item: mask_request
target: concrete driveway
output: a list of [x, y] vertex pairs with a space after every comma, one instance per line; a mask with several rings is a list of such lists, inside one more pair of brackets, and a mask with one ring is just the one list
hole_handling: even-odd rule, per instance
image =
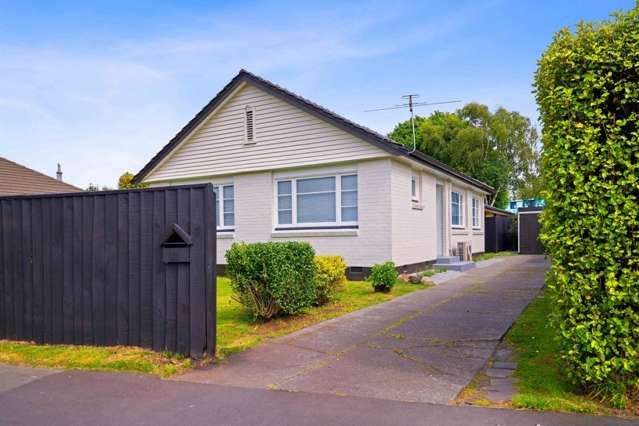
[[549, 265], [542, 255], [505, 257], [486, 266], [469, 271], [437, 287], [409, 294], [391, 301], [340, 317], [274, 340], [229, 358], [225, 362], [180, 376], [175, 380], [245, 387], [375, 398], [413, 402], [447, 403], [454, 399], [484, 365], [514, 321], [543, 286], [545, 272]]

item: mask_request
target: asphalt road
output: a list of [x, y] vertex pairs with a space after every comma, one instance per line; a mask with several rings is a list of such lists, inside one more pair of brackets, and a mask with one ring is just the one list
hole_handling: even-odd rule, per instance
[[[160, 380], [156, 377], [128, 374], [69, 371], [34, 377], [30, 382], [0, 393], [0, 424], [5, 425], [199, 425], [432, 425], [503, 425], [551, 425], [555, 426], [572, 425], [596, 426], [638, 424], [639, 422], [614, 418], [555, 413], [505, 410], [488, 408], [449, 406], [354, 397], [266, 390]], [[0, 381], [9, 380], [6, 370], [0, 373]]]

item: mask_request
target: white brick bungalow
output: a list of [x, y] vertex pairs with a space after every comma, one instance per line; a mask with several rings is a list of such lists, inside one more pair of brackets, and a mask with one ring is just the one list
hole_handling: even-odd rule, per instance
[[461, 240], [470, 242], [474, 253], [484, 252], [484, 198], [493, 191], [491, 187], [418, 152], [411, 152], [401, 145], [369, 129], [356, 124], [249, 72], [242, 71], [176, 135], [135, 177], [134, 181], [159, 186], [212, 182], [218, 190], [218, 263], [223, 264], [225, 252], [233, 242], [247, 242], [292, 240], [309, 241], [319, 254], [341, 254], [348, 264], [350, 275], [354, 276], [376, 263], [392, 260], [404, 270], [416, 270], [449, 253]]

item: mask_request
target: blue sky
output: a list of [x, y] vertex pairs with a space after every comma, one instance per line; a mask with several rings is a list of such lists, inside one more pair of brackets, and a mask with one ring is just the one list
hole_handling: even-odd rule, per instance
[[[407, 114], [401, 111], [365, 113], [365, 109], [395, 105], [405, 93], [420, 93], [422, 102], [459, 99], [512, 109], [537, 120], [537, 114], [531, 87], [536, 62], [557, 29], [585, 20], [603, 20], [613, 11], [634, 7], [634, 0], [474, 1], [363, 1], [277, 2], [147, 1], [131, 2], [67, 1], [25, 2], [0, 0], [0, 155], [54, 176], [56, 162], [62, 163], [66, 181], [85, 188], [90, 182], [113, 187], [124, 170], [136, 172], [243, 67], [364, 125], [386, 134]], [[424, 108], [419, 112], [427, 116], [433, 108]]]

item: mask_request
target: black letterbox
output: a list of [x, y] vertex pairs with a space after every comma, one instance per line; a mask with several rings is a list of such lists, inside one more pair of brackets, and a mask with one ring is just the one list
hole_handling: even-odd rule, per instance
[[162, 243], [162, 259], [164, 263], [186, 263], [190, 262], [190, 246], [192, 242], [191, 236], [182, 229], [179, 225], [174, 223], [172, 226], [168, 236]]

